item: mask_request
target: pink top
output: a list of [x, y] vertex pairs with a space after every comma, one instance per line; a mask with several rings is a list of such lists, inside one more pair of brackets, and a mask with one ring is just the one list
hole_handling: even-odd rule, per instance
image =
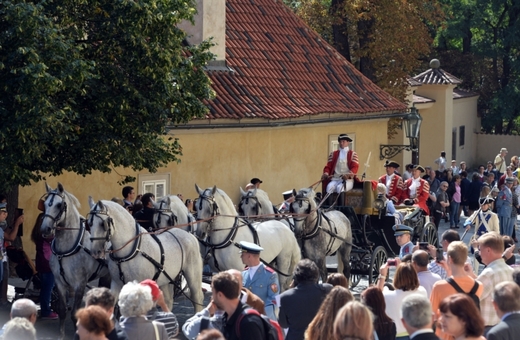
[[453, 201], [457, 203], [461, 203], [461, 189], [459, 184], [455, 183], [455, 191], [453, 195], [452, 200]]

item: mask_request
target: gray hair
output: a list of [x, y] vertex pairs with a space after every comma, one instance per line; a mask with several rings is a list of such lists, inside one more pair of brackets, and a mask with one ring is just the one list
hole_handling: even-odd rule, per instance
[[33, 340], [37, 340], [36, 335], [36, 331], [34, 326], [27, 318], [19, 317], [15, 317], [6, 323], [3, 335], [3, 339], [16, 339]]
[[29, 319], [32, 315], [37, 313], [37, 307], [35, 303], [31, 300], [26, 298], [22, 298], [17, 300], [13, 302], [11, 309], [11, 318], [14, 318], [19, 317]]
[[502, 282], [496, 285], [493, 292], [493, 298], [499, 310], [504, 313], [507, 313], [520, 311], [520, 288], [515, 282], [507, 281], [506, 282]]
[[401, 309], [402, 316], [405, 322], [410, 326], [414, 328], [419, 329], [429, 325], [432, 321], [432, 310], [430, 302], [427, 297], [417, 294], [411, 294], [403, 299]]
[[133, 317], [146, 315], [149, 310], [153, 307], [153, 301], [151, 291], [151, 287], [139, 284], [136, 280], [128, 283], [123, 286], [119, 295], [119, 299], [118, 304], [120, 308], [121, 315], [126, 318], [127, 317]]

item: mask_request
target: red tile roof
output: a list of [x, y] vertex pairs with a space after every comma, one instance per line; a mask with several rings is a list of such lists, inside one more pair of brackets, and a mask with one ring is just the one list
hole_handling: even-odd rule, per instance
[[226, 58], [227, 66], [236, 72], [208, 71], [217, 95], [215, 99], [207, 103], [210, 107], [209, 119], [228, 118], [234, 119], [249, 118], [264, 118], [273, 119], [292, 118], [310, 114], [333, 113], [363, 114], [384, 112], [388, 113], [406, 110], [406, 106], [375, 85], [310, 28], [279, 0], [226, 0]]

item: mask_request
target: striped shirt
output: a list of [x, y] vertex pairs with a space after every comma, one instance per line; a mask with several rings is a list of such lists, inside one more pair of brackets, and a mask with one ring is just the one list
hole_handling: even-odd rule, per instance
[[513, 269], [505, 263], [504, 258], [499, 258], [488, 265], [481, 273], [478, 277], [477, 280], [481, 282], [484, 287], [484, 291], [480, 299], [480, 305], [481, 315], [484, 320], [485, 326], [493, 326], [499, 323], [500, 319], [497, 314], [493, 306], [492, 297], [494, 288], [498, 283], [508, 281], [513, 281], [512, 275]]
[[154, 307], [147, 313], [146, 318], [149, 320], [160, 322], [164, 324], [168, 335], [168, 339], [174, 339], [177, 334], [178, 334], [179, 330], [179, 326], [176, 317], [173, 313], [169, 312], [164, 312], [157, 307]]

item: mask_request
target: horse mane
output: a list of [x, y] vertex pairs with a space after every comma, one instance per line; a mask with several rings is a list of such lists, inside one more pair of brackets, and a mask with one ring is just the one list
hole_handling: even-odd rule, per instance
[[304, 188], [300, 189], [295, 198], [298, 199], [306, 198], [311, 202], [311, 206], [316, 206], [315, 199], [315, 193], [313, 189], [311, 188]]
[[81, 206], [80, 202], [79, 201], [74, 195], [70, 193], [65, 190], [63, 191], [63, 195], [69, 199], [73, 204], [75, 207], [79, 209]]
[[[237, 212], [234, 204], [227, 194], [222, 190], [217, 188], [217, 191], [215, 195], [216, 197], [219, 196], [222, 198], [227, 209], [233, 213], [233, 214], [237, 214]], [[205, 196], [208, 191], [211, 192], [212, 188], [209, 188], [204, 191], [204, 194]]]

